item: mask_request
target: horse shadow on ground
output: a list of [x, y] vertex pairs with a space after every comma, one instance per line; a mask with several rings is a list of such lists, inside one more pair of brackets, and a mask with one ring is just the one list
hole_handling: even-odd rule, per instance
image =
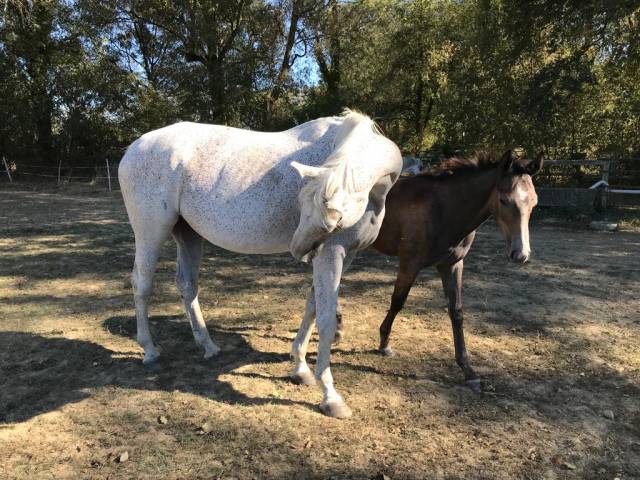
[[[25, 421], [39, 414], [55, 410], [69, 403], [78, 402], [90, 396], [92, 389], [110, 386], [129, 389], [191, 393], [229, 404], [252, 405], [273, 404], [290, 405], [297, 404], [316, 410], [315, 404], [274, 397], [251, 397], [234, 389], [230, 383], [220, 380], [220, 377], [244, 365], [287, 362], [289, 354], [254, 350], [240, 333], [231, 330], [210, 328], [210, 332], [222, 349], [219, 355], [208, 361], [203, 360], [200, 348], [196, 346], [184, 316], [151, 316], [151, 330], [162, 349], [162, 359], [151, 368], [142, 364], [139, 352], [118, 352], [89, 341], [55, 337], [48, 337], [22, 332], [0, 332], [0, 424]], [[110, 317], [103, 322], [103, 326], [114, 335], [135, 337], [135, 317]]]

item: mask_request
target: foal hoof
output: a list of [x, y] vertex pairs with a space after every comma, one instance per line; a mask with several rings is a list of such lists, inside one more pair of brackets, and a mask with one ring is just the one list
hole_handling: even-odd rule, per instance
[[342, 341], [343, 337], [343, 331], [339, 330], [338, 329], [335, 333], [334, 339], [333, 341], [333, 345], [337, 345]]
[[350, 417], [352, 413], [351, 409], [343, 402], [329, 402], [325, 403], [321, 403], [319, 408], [324, 415], [334, 418], [343, 419]]
[[315, 377], [311, 371], [307, 371], [305, 372], [295, 372], [290, 375], [291, 380], [296, 384], [301, 385], [314, 386], [316, 385], [316, 381]]
[[387, 347], [379, 349], [379, 353], [387, 357], [392, 357], [396, 355], [394, 351], [390, 348], [392, 347], [387, 346]]
[[466, 380], [465, 383], [474, 393], [481, 393], [481, 384], [480, 379], [475, 378], [477, 379], [474, 379]]

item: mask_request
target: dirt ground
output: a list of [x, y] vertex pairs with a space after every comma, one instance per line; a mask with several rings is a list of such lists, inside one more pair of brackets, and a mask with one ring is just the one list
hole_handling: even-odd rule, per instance
[[309, 283], [309, 269], [287, 256], [238, 256], [207, 245], [201, 276], [200, 300], [211, 334], [224, 350], [213, 362], [205, 364], [194, 342], [174, 282], [174, 246], [168, 241], [159, 267], [151, 310], [152, 332], [164, 355], [159, 370], [146, 370], [136, 341], [129, 273], [133, 262], [133, 237], [118, 193], [44, 192], [4, 187], [0, 192], [0, 478], [278, 478], [503, 479], [640, 479], [640, 232], [599, 233], [537, 220], [532, 227], [533, 262], [522, 268], [507, 263], [499, 233], [490, 222], [482, 227], [467, 262], [465, 289], [466, 334], [473, 365], [482, 377], [483, 393], [475, 394], [463, 386], [463, 377], [454, 361], [450, 327], [438, 278], [431, 269], [422, 273], [395, 325], [392, 340], [397, 355], [389, 359], [376, 354], [378, 324], [387, 312], [397, 261], [365, 251], [344, 278], [345, 339], [333, 352], [332, 365], [337, 387], [355, 413], [343, 422], [319, 414], [320, 389], [294, 385], [288, 381], [290, 345], [300, 320]]

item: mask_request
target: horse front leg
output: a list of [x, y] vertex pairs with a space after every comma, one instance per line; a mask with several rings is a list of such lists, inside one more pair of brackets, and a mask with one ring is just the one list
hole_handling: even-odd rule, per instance
[[403, 307], [412, 286], [420, 270], [421, 263], [415, 259], [407, 260], [401, 256], [399, 268], [391, 300], [390, 307], [386, 316], [379, 328], [380, 334], [380, 341], [379, 352], [386, 356], [393, 356], [394, 352], [389, 345], [389, 339], [393, 323], [398, 313]]
[[480, 381], [469, 362], [469, 356], [466, 349], [463, 326], [462, 287], [463, 260], [459, 260], [458, 262], [452, 265], [446, 265], [438, 266], [438, 270], [441, 277], [444, 292], [448, 302], [448, 312], [451, 320], [453, 332], [456, 362], [463, 371], [466, 385], [475, 392], [480, 392]]
[[320, 406], [321, 411], [326, 415], [337, 418], [347, 418], [352, 414], [351, 410], [334, 388], [332, 375], [330, 369], [330, 363], [331, 345], [335, 337], [336, 329], [336, 318], [339, 286], [346, 253], [344, 248], [340, 245], [326, 245], [313, 260], [313, 273], [316, 308], [316, 324], [319, 336], [318, 353], [315, 372], [316, 379], [322, 389], [323, 397]]
[[[336, 331], [333, 344], [338, 345], [342, 340], [344, 336], [344, 329], [342, 308], [340, 300], [338, 298], [336, 314]], [[353, 251], [348, 253], [343, 262], [342, 275], [347, 271], [355, 257], [356, 253]], [[338, 297], [340, 296], [340, 290], [339, 288]]]
[[306, 356], [308, 345], [313, 329], [313, 321], [316, 315], [315, 292], [312, 285], [307, 296], [305, 312], [303, 319], [293, 343], [292, 348], [291, 355], [295, 363], [294, 369], [290, 376], [294, 383], [309, 385], [316, 385], [315, 378], [306, 362]]

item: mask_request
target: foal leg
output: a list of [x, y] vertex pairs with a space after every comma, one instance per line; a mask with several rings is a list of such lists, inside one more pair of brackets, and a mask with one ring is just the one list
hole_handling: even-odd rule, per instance
[[469, 357], [466, 349], [463, 328], [462, 287], [463, 260], [461, 260], [452, 265], [442, 265], [437, 267], [442, 280], [443, 288], [446, 297], [448, 301], [448, 312], [452, 323], [456, 361], [459, 367], [463, 370], [465, 378], [465, 383], [475, 392], [480, 392], [480, 381], [469, 363]]
[[324, 249], [313, 259], [313, 275], [317, 312], [316, 323], [319, 335], [318, 355], [316, 365], [315, 376], [323, 392], [323, 397], [320, 408], [323, 413], [329, 416], [337, 418], [345, 418], [351, 416], [351, 410], [334, 388], [332, 375], [330, 369], [330, 361], [331, 345], [335, 336], [336, 328], [336, 315], [339, 286], [345, 254], [344, 246], [339, 245], [325, 245]]
[[405, 261], [402, 257], [401, 259], [389, 310], [379, 329], [380, 333], [380, 341], [379, 352], [386, 356], [393, 356], [394, 352], [389, 346], [389, 338], [393, 323], [397, 314], [403, 307], [410, 290], [420, 270], [420, 263], [414, 260], [410, 261]]
[[204, 358], [208, 359], [219, 353], [220, 349], [211, 339], [203, 319], [198, 299], [198, 272], [202, 256], [203, 238], [197, 233], [181, 218], [171, 231], [177, 246], [177, 259], [176, 282], [184, 304], [185, 310], [190, 322], [195, 341], [199, 345], [205, 349]]

